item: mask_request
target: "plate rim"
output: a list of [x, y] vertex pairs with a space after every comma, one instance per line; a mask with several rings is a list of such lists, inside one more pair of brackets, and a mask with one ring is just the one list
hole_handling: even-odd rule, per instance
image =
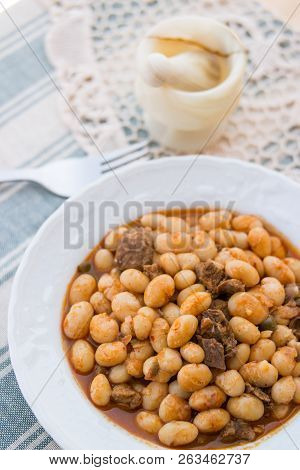
[[[113, 172], [100, 177], [83, 188], [75, 195], [65, 200], [44, 222], [40, 227], [29, 244], [24, 253], [13, 280], [10, 296], [8, 311], [8, 315], [7, 334], [10, 358], [13, 369], [15, 375], [22, 394], [31, 410], [38, 422], [46, 431], [55, 442], [63, 449], [70, 449], [63, 436], [59, 435], [59, 430], [51, 426], [47, 421], [47, 417], [43, 415], [43, 411], [38, 403], [34, 411], [30, 405], [31, 391], [27, 387], [24, 379], [18, 367], [18, 351], [14, 340], [13, 321], [13, 311], [18, 295], [18, 285], [29, 258], [34, 248], [39, 242], [43, 234], [60, 215], [63, 211], [65, 202], [77, 200], [92, 188], [114, 177]], [[117, 171], [117, 176], [121, 178], [124, 174], [149, 165], [163, 165], [166, 163], [178, 162], [180, 160], [191, 163], [197, 159], [201, 160], [203, 164], [213, 162], [217, 163], [224, 166], [228, 164], [240, 166], [247, 168], [253, 168], [262, 173], [272, 175], [286, 183], [295, 187], [300, 191], [300, 184], [280, 172], [266, 168], [258, 164], [242, 160], [233, 157], [231, 158], [213, 155], [191, 155], [179, 156], [174, 155], [141, 162], [135, 162], [127, 165]], [[139, 438], [132, 433], [128, 432], [133, 438], [146, 443], [151, 447], [163, 450], [164, 448]], [[274, 437], [272, 432], [260, 440], [254, 442], [255, 447], [262, 441]], [[276, 428], [274, 434], [282, 431], [283, 426]], [[239, 449], [249, 448], [246, 444], [238, 446]], [[293, 422], [295, 417], [292, 417], [287, 423]], [[119, 427], [124, 430], [120, 425]]]

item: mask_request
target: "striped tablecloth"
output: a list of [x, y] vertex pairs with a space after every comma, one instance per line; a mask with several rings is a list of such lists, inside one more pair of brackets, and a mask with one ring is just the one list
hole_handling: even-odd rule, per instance
[[[57, 102], [59, 95], [46, 73], [8, 16], [4, 13], [0, 14], [0, 168], [27, 166], [36, 167], [52, 160], [69, 157], [83, 153], [59, 118]], [[7, 312], [12, 280], [24, 251], [39, 227], [64, 200], [33, 184], [21, 183], [0, 186], [0, 449], [58, 449], [57, 445], [39, 424], [22, 396], [12, 369], [7, 342]], [[31, 0], [23, 0], [8, 11], [48, 71], [54, 73], [46, 58], [43, 39], [49, 25], [48, 15], [39, 5]]]

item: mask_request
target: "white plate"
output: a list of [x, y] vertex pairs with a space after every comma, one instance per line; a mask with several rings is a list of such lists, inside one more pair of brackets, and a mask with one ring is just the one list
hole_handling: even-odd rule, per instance
[[[135, 201], [138, 211], [134, 215], [131, 211], [125, 218], [137, 217], [144, 211], [143, 202], [152, 201], [182, 201], [188, 206], [195, 201], [204, 201], [212, 206], [218, 201], [225, 208], [234, 200], [234, 209], [247, 213], [260, 214], [281, 231], [295, 244], [299, 244], [300, 222], [300, 186], [280, 174], [237, 160], [222, 159], [217, 157], [201, 157], [188, 173], [173, 196], [172, 192], [193, 161], [193, 157], [173, 157], [132, 165], [117, 174], [127, 189], [128, 195], [113, 175], [103, 177], [85, 189], [80, 195], [68, 201], [79, 202], [84, 208], [84, 242], [79, 249], [64, 250], [64, 206], [60, 207], [46, 222], [38, 232], [24, 256], [14, 281], [9, 311], [9, 345], [12, 362], [22, 393], [41, 424], [61, 447], [68, 449], [147, 449], [151, 445], [135, 437], [106, 419], [86, 398], [75, 381], [63, 352], [60, 331], [61, 309], [66, 287], [77, 266], [89, 252], [89, 217], [94, 209], [89, 202], [97, 204], [104, 200], [115, 201], [121, 212], [129, 201]], [[296, 417], [285, 428], [259, 443], [260, 449], [295, 449], [288, 432], [296, 443], [300, 447], [300, 422]], [[103, 222], [103, 214], [99, 214], [101, 223], [95, 225], [95, 244], [102, 238], [107, 228]], [[108, 211], [104, 219], [112, 221], [112, 214]]]

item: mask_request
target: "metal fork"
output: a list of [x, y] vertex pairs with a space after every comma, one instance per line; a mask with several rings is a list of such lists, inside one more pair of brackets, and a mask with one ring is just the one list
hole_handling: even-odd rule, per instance
[[0, 170], [0, 182], [28, 181], [38, 183], [51, 192], [62, 197], [69, 197], [79, 192], [82, 187], [97, 179], [101, 175], [117, 169], [131, 162], [139, 160], [148, 156], [149, 152], [147, 140], [111, 152], [105, 155], [105, 159], [100, 156], [90, 156], [79, 158], [71, 158], [51, 163], [38, 168], [28, 168], [9, 170]]

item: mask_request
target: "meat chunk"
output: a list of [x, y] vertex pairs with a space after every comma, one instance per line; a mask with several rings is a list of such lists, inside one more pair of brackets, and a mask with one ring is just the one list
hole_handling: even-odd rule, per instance
[[228, 321], [223, 312], [220, 310], [209, 309], [202, 313], [201, 319], [200, 326], [197, 331], [197, 338], [200, 343], [203, 338], [213, 339], [212, 338], [223, 345], [224, 349], [225, 358], [229, 358], [234, 356], [236, 349], [237, 342], [231, 329]]
[[199, 263], [195, 268], [196, 273], [201, 283], [212, 293], [216, 293], [219, 284], [226, 279], [224, 267], [220, 264], [212, 260], [207, 260], [209, 261]]
[[111, 397], [113, 401], [115, 401], [117, 404], [122, 405], [130, 409], [134, 409], [138, 408], [141, 404], [142, 402], [142, 398], [141, 394], [134, 390], [130, 385], [126, 384], [121, 384], [123, 385], [117, 385], [113, 388], [112, 395]]
[[159, 275], [163, 274], [164, 272], [160, 266], [156, 263], [152, 264], [144, 265], [143, 267], [143, 271], [146, 276], [151, 280], [158, 276]]
[[205, 353], [205, 357], [204, 362], [208, 367], [210, 367], [222, 370], [226, 370], [225, 359], [224, 349], [223, 345], [214, 338], [210, 339], [202, 338], [201, 341], [201, 345]]
[[267, 404], [269, 404], [271, 403], [271, 399], [269, 395], [264, 391], [259, 388], [260, 387], [255, 387], [248, 383], [246, 383], [246, 387], [245, 392], [251, 394], [255, 395], [258, 398]]
[[220, 436], [222, 441], [226, 442], [230, 442], [238, 440], [244, 440], [251, 441], [255, 439], [255, 433], [251, 426], [242, 420], [238, 419], [236, 420], [231, 420], [225, 427], [222, 431]]
[[240, 280], [234, 279], [229, 279], [220, 282], [217, 288], [217, 294], [221, 296], [231, 297], [234, 294], [238, 292], [244, 292], [245, 290], [245, 286]]
[[118, 245], [116, 253], [116, 261], [117, 265], [122, 271], [131, 268], [142, 270], [144, 265], [152, 264], [153, 256], [153, 243], [151, 233], [146, 229], [141, 227], [138, 227], [127, 230], [123, 235]]
[[210, 308], [213, 310], [221, 310], [225, 316], [228, 321], [232, 318], [229, 312], [228, 307], [228, 302], [222, 299], [218, 299], [218, 298], [212, 301]]
[[298, 341], [300, 340], [300, 315], [297, 315], [297, 317], [294, 317], [289, 323], [289, 328], [291, 328]]

